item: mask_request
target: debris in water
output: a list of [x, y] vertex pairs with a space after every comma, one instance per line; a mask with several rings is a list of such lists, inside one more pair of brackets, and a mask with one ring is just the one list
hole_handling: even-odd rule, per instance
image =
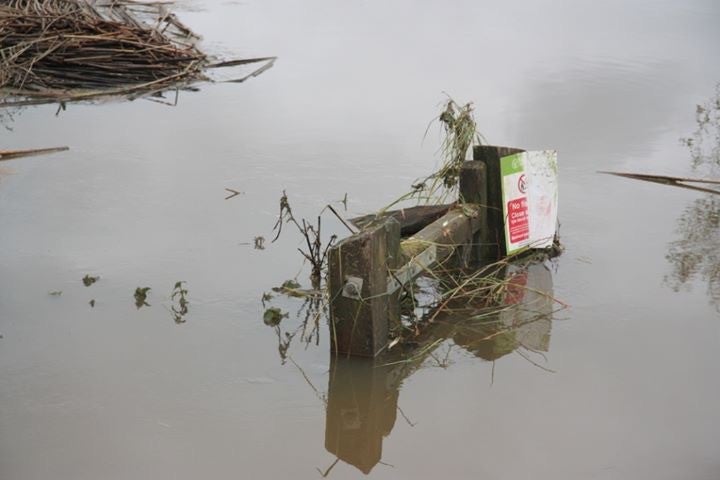
[[270, 294], [272, 293], [264, 292], [261, 298], [261, 302], [264, 309], [266, 306], [266, 302], [268, 302], [274, 298], [274, 295]]
[[183, 88], [200, 81], [212, 81], [206, 74], [208, 69], [223, 68], [261, 62], [265, 64], [249, 75], [228, 81], [241, 82], [271, 67], [276, 58], [270, 57], [218, 62], [195, 47], [199, 37], [183, 24], [161, 2], [81, 0], [14, 0], [0, 3], [0, 86], [12, 99], [0, 103], [4, 107], [59, 102], [62, 108], [64, 102], [89, 100], [107, 96], [122, 95], [131, 98], [154, 95], [169, 89]]
[[58, 296], [62, 295], [63, 292], [61, 291], [51, 291], [50, 290], [49, 295], [54, 296]]
[[149, 287], [137, 287], [134, 293], [135, 304], [138, 309], [144, 306], [152, 306], [146, 302], [147, 298], [147, 293], [152, 289]]
[[263, 319], [264, 323], [269, 326], [274, 327], [279, 325], [283, 318], [287, 318], [289, 315], [288, 313], [284, 312], [278, 307], [270, 307], [264, 312]]
[[187, 300], [188, 290], [182, 285], [187, 282], [181, 281], [177, 281], [171, 294], [171, 298], [174, 302], [177, 298], [177, 306], [173, 305], [171, 309], [175, 323], [179, 324], [187, 322], [184, 318], [188, 311], [189, 301]]
[[290, 280], [286, 280], [280, 287], [274, 287], [272, 290], [276, 292], [281, 292], [285, 290], [293, 290], [298, 289], [302, 286], [296, 281], [291, 279]]
[[88, 287], [92, 285], [97, 282], [100, 278], [99, 276], [91, 276], [87, 274], [83, 277], [82, 281], [85, 286]]
[[262, 236], [256, 236], [258, 237], [254, 237], [254, 248], [257, 250], [264, 250], [265, 248], [264, 244], [265, 240], [266, 239]]
[[272, 290], [277, 293], [281, 293], [290, 297], [303, 298], [317, 296], [322, 296], [323, 292], [319, 290], [315, 289], [303, 289], [300, 284], [296, 281], [291, 279], [286, 281], [279, 287], [273, 287]]
[[605, 171], [598, 171], [598, 173], [606, 174], [633, 179], [640, 180], [683, 188], [713, 194], [720, 194], [720, 190], [713, 188], [709, 188], [702, 186], [698, 186], [695, 184], [716, 185], [720, 185], [720, 180], [711, 179], [691, 178], [679, 177], [663, 175], [656, 175], [633, 173], [629, 173]]
[[319, 289], [321, 283], [322, 273], [327, 262], [327, 258], [329, 250], [335, 243], [337, 239], [337, 235], [332, 235], [325, 246], [322, 245], [321, 236], [321, 218], [318, 214], [316, 225], [312, 225], [304, 219], [302, 219], [302, 226], [294, 217], [286, 192], [283, 191], [280, 201], [280, 210], [278, 219], [272, 230], [277, 232], [275, 237], [271, 243], [273, 243], [280, 237], [283, 223], [293, 223], [305, 239], [307, 250], [298, 249], [303, 256], [310, 262], [312, 268], [311, 275], [311, 280], [313, 289]]
[[229, 192], [230, 192], [230, 195], [226, 197], [225, 196], [225, 200], [228, 200], [235, 197], [236, 196], [243, 194], [244, 193], [233, 189], [227, 188], [224, 189]]
[[92, 307], [90, 308], [94, 308], [95, 304], [95, 299], [91, 299], [89, 302], [89, 305]]
[[345, 211], [347, 211], [348, 199], [348, 195], [349, 194], [345, 193], [343, 199], [336, 201], [336, 203], [340, 203], [343, 204], [344, 210]]
[[54, 153], [70, 150], [68, 146], [64, 146], [62, 147], [42, 148], [38, 149], [20, 150], [0, 150], [0, 161], [4, 161], [19, 158]]

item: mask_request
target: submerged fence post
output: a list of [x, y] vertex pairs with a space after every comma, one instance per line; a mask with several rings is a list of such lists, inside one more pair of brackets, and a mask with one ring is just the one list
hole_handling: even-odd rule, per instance
[[486, 167], [487, 183], [487, 196], [485, 214], [485, 226], [482, 230], [481, 237], [480, 260], [485, 263], [494, 262], [506, 256], [505, 239], [505, 221], [503, 213], [502, 187], [501, 183], [502, 179], [500, 164], [500, 159], [505, 156], [525, 151], [525, 150], [511, 147], [481, 145], [473, 147], [473, 159], [484, 163]]
[[398, 291], [389, 294], [388, 279], [391, 271], [397, 269], [400, 263], [400, 226], [396, 219], [389, 218], [342, 241], [330, 249], [328, 282], [330, 301], [330, 333], [332, 352], [338, 354], [373, 357], [380, 353], [387, 345], [391, 325], [399, 321], [399, 312]]
[[461, 168], [459, 178], [459, 200], [461, 204], [474, 204], [479, 206], [479, 217], [476, 221], [479, 223], [479, 227], [472, 237], [471, 244], [465, 247], [462, 259], [465, 267], [482, 259], [482, 247], [489, 242], [487, 224], [487, 177], [486, 166], [483, 162], [469, 161], [465, 161]]

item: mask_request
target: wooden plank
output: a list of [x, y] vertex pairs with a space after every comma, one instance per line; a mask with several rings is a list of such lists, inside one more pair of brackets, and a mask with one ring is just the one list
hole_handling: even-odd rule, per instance
[[480, 208], [475, 205], [465, 205], [461, 208], [455, 208], [416, 234], [401, 242], [401, 251], [408, 260], [421, 253], [431, 246], [437, 247], [437, 261], [441, 262], [454, 252], [457, 246], [465, 245], [472, 239], [472, 235], [480, 228]]
[[371, 225], [376, 222], [389, 217], [395, 218], [400, 223], [401, 233], [403, 237], [417, 233], [429, 224], [436, 220], [449, 211], [456, 204], [447, 204], [445, 205], [427, 205], [411, 207], [397, 210], [387, 211], [380, 214], [370, 214], [350, 219], [351, 223], [359, 228], [364, 228]]
[[481, 226], [480, 206], [468, 204], [452, 210], [413, 236], [401, 242], [400, 249], [406, 260], [401, 268], [394, 272], [388, 280], [388, 291], [410, 282], [422, 272], [446, 260], [459, 249], [467, 246]]

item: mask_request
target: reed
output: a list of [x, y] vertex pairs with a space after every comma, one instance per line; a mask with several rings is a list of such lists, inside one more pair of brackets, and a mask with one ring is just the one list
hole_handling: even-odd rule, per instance
[[[196, 82], [210, 80], [206, 73], [208, 69], [230, 67], [258, 62], [268, 62], [249, 76], [256, 75], [273, 65], [274, 57], [216, 62], [196, 47], [199, 37], [183, 24], [166, 7], [167, 3], [127, 0], [0, 0], [0, 86], [6, 98], [0, 106], [20, 106], [44, 103], [88, 100], [106, 96], [125, 95], [131, 98], [156, 94], [166, 90], [184, 87]], [[245, 77], [228, 81], [240, 82], [250, 76]]]

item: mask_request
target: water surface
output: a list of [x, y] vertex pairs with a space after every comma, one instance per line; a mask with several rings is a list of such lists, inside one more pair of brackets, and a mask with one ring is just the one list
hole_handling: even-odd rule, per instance
[[[0, 134], [3, 149], [69, 145], [70, 152], [3, 163], [0, 172], [0, 460], [0, 477], [9, 479], [280, 478], [364, 478], [391, 478], [716, 479], [720, 474], [720, 369], [717, 362], [720, 333], [717, 294], [717, 215], [717, 203], [695, 192], [597, 175], [597, 169], [692, 175], [692, 152], [679, 141], [696, 131], [695, 106], [712, 99], [720, 76], [717, 2], [623, 1], [485, 2], [287, 2], [179, 2], [178, 14], [204, 37], [207, 50], [234, 56], [280, 56], [275, 68], [241, 85], [217, 85], [181, 95], [177, 108], [144, 101], [71, 106], [57, 117], [53, 106], [19, 111]], [[422, 136], [444, 98], [444, 91], [461, 101], [474, 101], [480, 130], [494, 144], [559, 150], [561, 237], [567, 252], [545, 271], [556, 297], [571, 306], [530, 334], [488, 344], [474, 342], [471, 331], [450, 334], [423, 362], [405, 370], [330, 359], [326, 325], [309, 348], [294, 340], [283, 363], [275, 330], [263, 324], [261, 295], [299, 272], [301, 238], [288, 232], [263, 251], [252, 247], [254, 236], [270, 238], [282, 190], [287, 192], [297, 215], [312, 218], [326, 204], [348, 196], [348, 217], [384, 206], [437, 165], [438, 131]], [[701, 258], [711, 266], [678, 277], [678, 243], [703, 224], [702, 235]], [[177, 325], [170, 310], [173, 285], [186, 280], [191, 304], [185, 323]], [[137, 287], [150, 287], [148, 307], [136, 308], [132, 294]], [[275, 304], [294, 314], [303, 301], [279, 298]], [[344, 235], [342, 225], [327, 216], [323, 229]], [[298, 324], [293, 314], [282, 326], [280, 340]], [[348, 449], [338, 440], [355, 431], [358, 444]], [[88, 273], [101, 278], [88, 288], [80, 280]], [[244, 192], [227, 202], [225, 187]]]

